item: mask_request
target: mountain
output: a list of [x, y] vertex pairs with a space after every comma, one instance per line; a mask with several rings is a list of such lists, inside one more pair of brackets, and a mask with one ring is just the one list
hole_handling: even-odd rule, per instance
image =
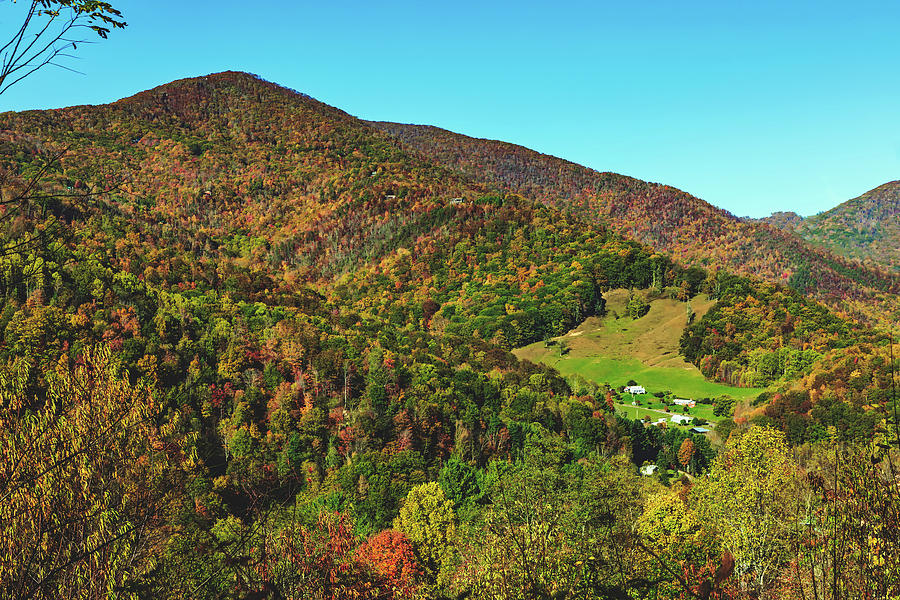
[[[836, 295], [865, 272], [874, 279], [851, 300], [870, 303], [891, 279], [841, 261], [788, 287], [728, 272], [727, 263], [693, 258], [688, 231], [702, 240], [740, 242], [749, 257], [761, 252], [745, 231], [778, 232], [768, 225], [753, 228], [675, 189], [585, 169], [514, 147], [485, 148], [483, 173], [465, 159], [439, 161], [383, 130], [298, 93], [243, 73], [230, 72], [172, 82], [108, 105], [0, 114], [0, 297], [0, 554], [0, 597], [128, 596], [168, 598], [374, 598], [516, 596], [641, 597], [675, 598], [730, 577], [717, 528], [696, 534], [699, 518], [658, 537], [657, 524], [688, 511], [681, 483], [667, 484], [686, 468], [701, 486], [703, 473], [731, 462], [714, 458], [731, 431], [775, 440], [762, 453], [787, 452], [785, 443], [869, 441], [888, 408], [891, 366], [886, 336], [807, 297], [797, 289], [831, 282]], [[565, 379], [552, 368], [517, 360], [511, 348], [537, 342], [564, 354], [558, 338], [589, 317], [606, 314], [606, 296], [628, 308], [605, 317], [624, 333], [655, 304], [666, 303], [682, 331], [666, 331], [666, 353], [677, 347], [707, 377], [732, 385], [766, 387], [733, 413], [735, 398], [719, 397], [715, 408], [723, 426], [710, 436], [675, 424], [662, 430], [621, 414], [620, 390], [601, 380]], [[825, 260], [797, 237], [782, 233], [814, 267]], [[637, 468], [649, 460], [663, 474], [641, 481]], [[529, 545], [521, 536], [528, 523], [547, 544]], [[640, 550], [653, 546], [659, 566]], [[788, 578], [797, 563], [778, 564]], [[689, 302], [704, 293], [697, 315]], [[792, 532], [800, 517], [783, 519]]]
[[804, 219], [794, 218], [786, 220], [775, 214], [765, 220], [783, 229], [793, 232], [810, 242], [836, 254], [896, 273], [900, 271], [900, 181], [891, 181], [871, 190], [832, 209]]
[[469, 176], [544, 202], [596, 222], [604, 223], [632, 238], [672, 255], [676, 260], [762, 278], [771, 282], [789, 285], [822, 301], [839, 310], [874, 320], [884, 319], [884, 305], [897, 309], [895, 295], [900, 288], [900, 278], [875, 266], [864, 266], [820, 247], [809, 244], [799, 236], [766, 223], [748, 222], [691, 195], [666, 185], [646, 182], [613, 173], [603, 173], [557, 158], [504, 142], [473, 138], [430, 126], [372, 122], [373, 126], [394, 135], [407, 148]]
[[[55, 153], [62, 153], [56, 173], [60, 187], [87, 186], [106, 191], [107, 218], [140, 225], [149, 238], [174, 237], [176, 243], [159, 244], [168, 251], [200, 253], [195, 265], [209, 284], [232, 276], [216, 271], [234, 263], [230, 253], [276, 265], [307, 281], [345, 270], [361, 260], [402, 244], [427, 227], [430, 211], [449, 197], [478, 194], [478, 190], [445, 168], [408, 156], [391, 141], [345, 113], [302, 95], [242, 73], [226, 73], [174, 82], [109, 105], [3, 115], [5, 153], [25, 175]], [[239, 230], [247, 238], [242, 247], [225, 248], [223, 236]], [[133, 250], [130, 242], [115, 255], [120, 259]], [[147, 267], [161, 266], [153, 257]]]
[[[26, 261], [11, 262], [0, 288], [25, 304], [34, 289], [76, 311], [121, 284], [109, 279], [111, 272], [167, 294], [227, 294], [232, 300], [346, 312], [459, 340], [481, 339], [504, 351], [566, 332], [586, 317], [603, 311], [604, 290], [636, 288], [683, 301], [703, 290], [718, 299], [719, 306], [695, 324], [683, 342], [683, 352], [708, 377], [735, 385], [766, 385], [787, 379], [761, 365], [780, 345], [824, 353], [863, 341], [865, 328], [837, 317], [802, 296], [809, 289], [840, 305], [841, 313], [874, 311], [891, 278], [817, 251], [800, 239], [766, 225], [751, 225], [673, 188], [591, 170], [508, 144], [474, 140], [431, 128], [373, 126], [304, 95], [242, 73], [225, 73], [173, 82], [105, 106], [1, 114], [0, 152], [6, 166], [24, 178], [43, 172], [42, 185], [54, 190], [41, 213], [69, 222], [63, 253], [76, 264], [66, 276], [75, 284], [46, 288], [62, 258], [50, 252], [39, 275], [28, 273]], [[397, 131], [409, 131], [436, 141], [440, 160], [397, 139]], [[777, 282], [789, 282], [787, 290], [733, 275], [730, 265], [744, 259], [733, 271], [750, 274], [752, 265]], [[164, 379], [178, 382], [183, 366], [170, 353], [157, 370]], [[771, 264], [794, 259], [796, 270], [778, 279], [762, 267], [764, 257]], [[129, 340], [130, 354], [137, 361], [147, 346]], [[86, 202], [78, 201], [79, 190], [96, 190]], [[482, 168], [471, 168], [473, 152]], [[655, 244], [656, 251], [629, 237]]]
[[[766, 222], [781, 229], [791, 230], [803, 221], [803, 217], [796, 213], [791, 211], [779, 211], [781, 212], [776, 212], [769, 216], [761, 219], [756, 219], [758, 221]], [[749, 218], [744, 219], [752, 222], [755, 219]]]
[[[239, 72], [175, 81], [109, 105], [1, 114], [0, 151], [7, 167], [24, 177], [43, 172], [42, 184], [56, 191], [48, 201], [49, 212], [70, 223], [67, 249], [78, 264], [69, 276], [82, 283], [74, 293], [76, 306], [92, 298], [93, 264], [137, 279], [144, 285], [178, 294], [228, 293], [233, 300], [304, 305], [313, 290], [338, 304], [336, 310], [353, 310], [401, 325], [405, 322], [459, 336], [493, 340], [503, 350], [562, 333], [601, 308], [602, 289], [613, 287], [649, 287], [655, 270], [657, 283], [696, 293], [704, 280], [702, 272], [692, 272], [601, 226], [587, 226], [550, 208], [511, 194], [490, 194], [491, 186], [401, 149], [394, 138], [342, 112], [303, 95]], [[0, 288], [26, 302], [37, 282], [21, 285], [30, 274], [17, 262]], [[64, 202], [71, 191], [98, 190], [85, 202]], [[179, 377], [174, 363], [166, 376]]]

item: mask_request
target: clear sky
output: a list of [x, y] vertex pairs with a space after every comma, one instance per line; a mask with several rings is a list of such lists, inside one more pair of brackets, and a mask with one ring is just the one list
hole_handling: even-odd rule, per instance
[[[0, 96], [0, 111], [105, 103], [175, 79], [225, 70], [249, 71], [367, 119], [431, 124], [469, 135], [509, 141], [596, 168], [674, 185], [738, 215], [762, 216], [779, 209], [813, 215], [900, 175], [900, 2], [693, 1], [481, 2], [230, 1], [111, 0], [126, 16], [129, 28], [111, 33], [110, 40], [78, 48], [77, 58], [64, 63], [84, 74], [55, 69], [38, 73]], [[0, 30], [7, 38], [26, 4], [0, 0]]]

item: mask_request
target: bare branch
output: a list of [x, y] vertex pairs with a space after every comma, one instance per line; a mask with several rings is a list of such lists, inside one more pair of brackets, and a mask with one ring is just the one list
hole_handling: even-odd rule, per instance
[[91, 43], [89, 39], [68, 36], [75, 30], [89, 30], [105, 40], [111, 28], [123, 28], [127, 25], [121, 18], [121, 13], [106, 2], [89, 2], [85, 0], [32, 0], [24, 16], [20, 27], [0, 49], [2, 60], [0, 67], [0, 95], [9, 88], [47, 65], [62, 66], [54, 60], [61, 57], [74, 58], [66, 50], [76, 50], [78, 44]]

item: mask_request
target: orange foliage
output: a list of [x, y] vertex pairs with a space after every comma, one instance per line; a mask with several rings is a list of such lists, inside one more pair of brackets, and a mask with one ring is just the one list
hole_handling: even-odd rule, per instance
[[358, 547], [355, 553], [355, 558], [370, 567], [384, 578], [399, 598], [409, 597], [416, 589], [418, 580], [422, 573], [414, 554], [412, 545], [404, 533], [393, 530], [385, 530], [374, 535]]

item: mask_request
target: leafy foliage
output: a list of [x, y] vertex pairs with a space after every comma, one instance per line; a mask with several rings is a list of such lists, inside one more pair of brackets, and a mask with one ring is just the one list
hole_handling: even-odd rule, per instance
[[806, 218], [779, 219], [776, 215], [766, 220], [783, 229], [793, 232], [811, 242], [825, 247], [837, 254], [894, 272], [900, 262], [900, 230], [897, 223], [897, 217], [900, 212], [900, 184], [895, 181], [880, 186], [825, 212]]
[[152, 532], [166, 512], [173, 495], [177, 465], [188, 459], [171, 434], [177, 425], [177, 416], [161, 430], [151, 420], [153, 405], [150, 388], [145, 381], [133, 386], [112, 360], [107, 348], [87, 349], [75, 365], [63, 359], [47, 377], [47, 395], [40, 404], [26, 394], [27, 364], [0, 379], [0, 404], [5, 415], [0, 423], [0, 524], [0, 589], [5, 597], [71, 597], [123, 592], [133, 595], [132, 586], [152, 568], [155, 536]]
[[[169, 84], [108, 106], [0, 115], [0, 164], [9, 182], [39, 181], [42, 201], [11, 219], [0, 258], [1, 494], [2, 591], [14, 597], [30, 585], [35, 596], [202, 598], [472, 596], [609, 598], [728, 594], [759, 574], [755, 555], [768, 550], [772, 563], [755, 589], [778, 586], [793, 555], [781, 542], [750, 543], [737, 537], [722, 505], [729, 497], [757, 501], [743, 518], [781, 526], [794, 520], [759, 502], [779, 501], [794, 488], [774, 486], [800, 472], [782, 444], [860, 439], [876, 431], [889, 405], [890, 349], [880, 335], [782, 287], [681, 263], [592, 221], [505, 191], [403, 149], [395, 139], [331, 107], [244, 74], [226, 73]], [[711, 377], [744, 385], [772, 384], [755, 409], [718, 398], [717, 410], [733, 414], [731, 441], [717, 460], [715, 437], [615, 417], [612, 389], [584, 381], [570, 384], [550, 368], [517, 361], [510, 348], [564, 333], [586, 317], [605, 311], [604, 292], [633, 287], [636, 319], [645, 296], [687, 301], [702, 290], [718, 303], [684, 333], [682, 351]], [[27, 247], [13, 247], [15, 231], [46, 231]], [[671, 470], [691, 472], [696, 492], [685, 481], [668, 488]], [[654, 461], [662, 475], [641, 479], [636, 467]], [[759, 470], [761, 448], [785, 459]], [[748, 420], [778, 425], [785, 435], [747, 427]], [[649, 185], [649, 198], [682, 196]], [[731, 577], [728, 556], [737, 561], [738, 578]]]
[[791, 501], [792, 489], [797, 483], [797, 468], [789, 455], [783, 434], [769, 428], [752, 427], [741, 436], [730, 438], [723, 453], [714, 462], [708, 478], [693, 490], [698, 506], [699, 516], [717, 529], [724, 545], [735, 557], [737, 578], [744, 587], [759, 593], [766, 589], [777, 574], [777, 565], [782, 563], [790, 550], [793, 529]]
[[803, 292], [842, 312], [863, 315], [871, 321], [888, 322], [887, 314], [896, 313], [898, 306], [895, 296], [900, 282], [896, 275], [874, 265], [864, 266], [807, 243], [799, 236], [766, 224], [738, 218], [684, 192], [663, 184], [649, 183], [613, 173], [600, 173], [573, 163], [508, 143], [472, 138], [433, 127], [376, 122], [372, 125], [393, 135], [407, 147], [479, 181], [489, 181], [501, 189], [512, 191], [578, 215], [589, 221], [601, 222], [634, 239], [677, 257], [684, 263], [765, 279], [771, 283], [785, 284], [800, 273], [806, 277], [794, 280]]

